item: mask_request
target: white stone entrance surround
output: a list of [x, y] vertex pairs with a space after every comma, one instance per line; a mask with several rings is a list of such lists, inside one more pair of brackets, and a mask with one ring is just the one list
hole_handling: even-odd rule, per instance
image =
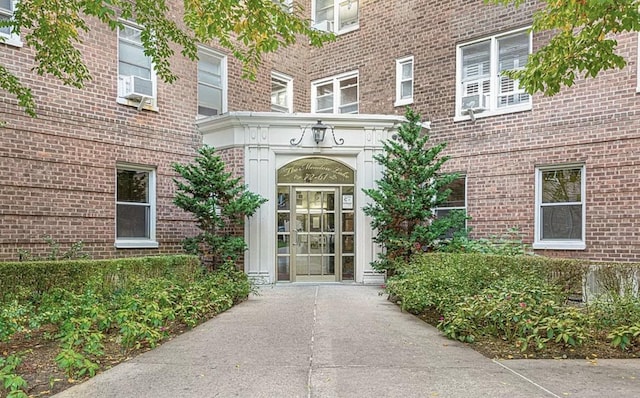
[[[375, 187], [375, 179], [381, 178], [381, 167], [372, 157], [382, 151], [382, 141], [390, 138], [404, 118], [399, 116], [355, 114], [288, 114], [264, 112], [230, 112], [230, 113], [199, 120], [196, 125], [203, 136], [203, 142], [220, 150], [242, 148], [244, 155], [244, 179], [249, 190], [269, 199], [246, 224], [245, 236], [249, 249], [245, 256], [245, 272], [257, 283], [276, 283], [276, 196], [277, 170], [291, 161], [310, 156], [331, 158], [348, 165], [355, 170], [356, 246], [355, 283], [379, 284], [384, 282], [384, 275], [373, 270], [370, 265], [380, 250], [379, 246], [373, 243], [369, 217], [365, 216], [361, 209], [368, 200], [361, 189]], [[319, 121], [332, 127], [337, 141], [344, 139], [344, 145], [337, 145], [334, 141], [331, 129], [327, 130], [324, 141], [316, 145], [310, 126]], [[304, 136], [298, 146], [291, 145], [291, 138], [298, 142], [304, 131]]]

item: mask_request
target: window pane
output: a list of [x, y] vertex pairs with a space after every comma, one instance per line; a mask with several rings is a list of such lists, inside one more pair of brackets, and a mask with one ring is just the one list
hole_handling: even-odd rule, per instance
[[465, 207], [465, 203], [466, 191], [465, 182], [466, 180], [463, 176], [462, 178], [458, 178], [446, 186], [443, 190], [450, 189], [451, 193], [446, 201], [439, 205], [439, 207]]
[[551, 170], [542, 172], [542, 203], [581, 202], [581, 169], [567, 169], [563, 170]]
[[462, 50], [462, 80], [474, 80], [489, 76], [490, 70], [490, 40], [479, 43], [463, 47]]
[[149, 173], [144, 171], [122, 170], [118, 170], [117, 175], [117, 202], [124, 202], [149, 203]]
[[316, 86], [316, 92], [318, 97], [333, 93], [333, 85], [332, 83], [328, 83], [322, 85]]
[[[207, 86], [199, 83], [198, 88], [198, 95], [199, 107], [207, 108], [212, 110], [216, 110], [218, 112], [213, 114], [222, 114], [222, 90], [218, 88]], [[198, 114], [206, 115], [210, 116], [212, 114], [205, 113], [200, 113]]]
[[121, 39], [125, 39], [131, 41], [141, 44], [142, 43], [141, 36], [141, 30], [131, 27], [127, 26], [124, 26], [124, 28], [119, 30], [119, 36]]
[[13, 12], [13, 4], [12, 6], [13, 0], [0, 0], [0, 10], [4, 11], [9, 14], [12, 14]]
[[407, 62], [402, 64], [402, 79], [411, 79], [412, 77], [412, 64], [411, 62]]
[[149, 224], [150, 206], [141, 205], [135, 205], [117, 204], [117, 238], [150, 238], [149, 228], [150, 222]]
[[526, 65], [529, 53], [529, 38], [528, 33], [524, 32], [519, 34], [498, 40], [499, 52], [499, 71], [515, 69], [524, 67]]
[[582, 205], [557, 205], [555, 206], [545, 206], [541, 208], [542, 212], [542, 221], [543, 225], [541, 238], [544, 240], [555, 239], [573, 239], [578, 240], [582, 239]]
[[332, 22], [334, 19], [333, 6], [334, 0], [317, 0], [316, 5], [316, 10], [315, 21], [316, 23], [321, 22], [327, 20]]
[[403, 99], [412, 98], [413, 94], [412, 83], [412, 81], [408, 81], [401, 83], [401, 98]]
[[340, 3], [339, 10], [339, 29], [347, 28], [358, 23], [358, 0], [348, 0]]
[[151, 62], [150, 58], [145, 55], [142, 47], [129, 43], [121, 41], [119, 48], [119, 59], [121, 63], [123, 62], [129, 64], [135, 65], [149, 69], [151, 68]]

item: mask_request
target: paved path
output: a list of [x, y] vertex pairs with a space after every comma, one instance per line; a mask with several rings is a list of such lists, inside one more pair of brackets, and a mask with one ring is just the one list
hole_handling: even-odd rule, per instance
[[400, 397], [577, 397], [640, 397], [640, 360], [600, 360], [595, 364], [585, 360], [527, 360], [493, 361], [458, 343], [443, 338], [436, 329], [407, 314], [378, 294], [379, 289], [371, 286], [347, 285], [294, 285], [262, 287], [260, 296], [255, 296], [208, 322], [151, 351], [119, 365], [82, 384], [58, 394], [58, 398], [83, 397], [101, 398], [148, 397]]

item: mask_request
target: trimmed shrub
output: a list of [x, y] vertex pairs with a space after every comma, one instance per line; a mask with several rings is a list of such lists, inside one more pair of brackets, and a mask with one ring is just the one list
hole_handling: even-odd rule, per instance
[[79, 293], [90, 282], [100, 281], [100, 286], [105, 292], [120, 289], [126, 286], [132, 278], [149, 278], [174, 276], [193, 281], [198, 276], [201, 266], [197, 256], [177, 255], [174, 256], [159, 256], [96, 260], [73, 260], [21, 262], [0, 262], [0, 290], [3, 296], [0, 300], [18, 296], [37, 294], [49, 291], [55, 288], [62, 288]]

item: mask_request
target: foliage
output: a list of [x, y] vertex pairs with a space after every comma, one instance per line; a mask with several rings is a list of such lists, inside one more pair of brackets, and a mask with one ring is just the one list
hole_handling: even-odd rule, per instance
[[62, 287], [70, 291], [83, 291], [90, 280], [97, 278], [100, 282], [100, 288], [104, 291], [112, 291], [125, 288], [131, 279], [136, 277], [145, 278], [176, 275], [182, 277], [191, 279], [195, 278], [200, 263], [197, 257], [184, 255], [160, 256], [97, 260], [73, 260], [21, 262], [0, 262], [0, 302], [18, 297], [26, 297], [44, 292], [51, 291], [57, 287]]
[[246, 217], [251, 217], [266, 200], [260, 196], [247, 190], [245, 185], [240, 183], [240, 178], [232, 178], [232, 173], [225, 171], [225, 164], [215, 152], [214, 147], [202, 147], [199, 151], [199, 156], [195, 159], [196, 164], [185, 165], [177, 164], [173, 165], [174, 170], [179, 173], [183, 180], [174, 179], [177, 186], [177, 192], [173, 202], [180, 208], [192, 214], [201, 233], [194, 237], [187, 238], [182, 242], [185, 248], [189, 253], [201, 255], [205, 260], [211, 261], [214, 267], [218, 266], [228, 260], [235, 261], [246, 251], [246, 244], [243, 238], [235, 235], [236, 229], [242, 226]]
[[[521, 86], [529, 93], [541, 92], [547, 95], [553, 95], [559, 92], [562, 86], [571, 87], [578, 77], [596, 77], [600, 72], [611, 69], [624, 67], [627, 61], [616, 52], [618, 44], [615, 34], [640, 31], [640, 0], [605, 0], [559, 1], [542, 0], [545, 5], [534, 14], [532, 32], [552, 32], [551, 40], [529, 57], [526, 67], [521, 70], [505, 72], [506, 75], [519, 81]], [[485, 2], [497, 4], [521, 4], [526, 0], [485, 0]]]
[[18, 356], [12, 355], [5, 357], [0, 354], [0, 382], [3, 389], [8, 392], [6, 398], [25, 398], [28, 396], [25, 392], [27, 385], [26, 381], [20, 376], [15, 373], [17, 368], [22, 361]]
[[[185, 325], [192, 327], [229, 308], [249, 295], [251, 288], [247, 275], [229, 266], [223, 266], [219, 271], [200, 275], [196, 278], [183, 273], [149, 277], [131, 277], [128, 283], [117, 289], [105, 290], [102, 285], [101, 274], [96, 274], [87, 281], [82, 292], [75, 292], [62, 287], [56, 287], [36, 295], [22, 297], [0, 305], [0, 330], [3, 334], [3, 340], [10, 342], [15, 335], [38, 331], [46, 326], [55, 330], [50, 336], [58, 342], [60, 348], [55, 360], [59, 367], [71, 378], [92, 377], [99, 369], [104, 354], [105, 340], [116, 341], [123, 353], [142, 348], [153, 348], [168, 336], [168, 330], [176, 325]], [[6, 384], [19, 382], [18, 375], [14, 374], [16, 363], [14, 367], [6, 368], [0, 367], [0, 375]], [[7, 316], [16, 313], [20, 315], [14, 318]]]
[[527, 253], [527, 247], [523, 242], [521, 232], [516, 228], [510, 228], [507, 232], [499, 236], [490, 236], [486, 238], [473, 239], [469, 238], [468, 230], [462, 230], [458, 233], [454, 235], [452, 239], [443, 242], [436, 247], [436, 251], [452, 253], [480, 253], [496, 255], [522, 255]]
[[[81, 0], [71, 1], [21, 0], [17, 5], [13, 20], [0, 20], [0, 27], [10, 27], [14, 33], [19, 34], [24, 43], [35, 51], [35, 72], [42, 76], [50, 75], [62, 81], [65, 85], [81, 88], [91, 79], [90, 71], [85, 64], [81, 50], [83, 38], [89, 34], [90, 25], [87, 21], [94, 19], [114, 30], [123, 27], [122, 20], [131, 20], [142, 27], [141, 39], [146, 53], [151, 58], [157, 75], [166, 82], [172, 83], [178, 78], [171, 70], [171, 60], [175, 55], [175, 49], [179, 47], [181, 55], [192, 60], [197, 59], [197, 43], [208, 43], [215, 41], [242, 62], [244, 75], [253, 79], [263, 55], [292, 44], [303, 36], [313, 46], [319, 47], [325, 42], [333, 40], [334, 36], [312, 29], [308, 20], [303, 20], [301, 6], [294, 5], [292, 12], [288, 12], [280, 1], [266, 0], [185, 0], [180, 6], [184, 6], [181, 18], [175, 18], [181, 12], [167, 0]], [[17, 97], [28, 114], [35, 115], [35, 105], [31, 91], [7, 68], [0, 65], [0, 87]]]
[[85, 244], [81, 241], [72, 243], [69, 249], [65, 251], [61, 251], [60, 244], [50, 236], [47, 235], [42, 237], [49, 248], [49, 252], [45, 257], [33, 255], [30, 251], [23, 249], [18, 249], [19, 261], [32, 261], [55, 260], [86, 259], [90, 258], [88, 254], [82, 252]]
[[[489, 336], [510, 342], [522, 352], [543, 350], [552, 345], [564, 347], [578, 347], [596, 336], [605, 336], [614, 347], [625, 349], [640, 347], [640, 297], [611, 291], [608, 295], [579, 307], [567, 304], [567, 298], [590, 270], [593, 264], [533, 256], [432, 253], [414, 257], [410, 262], [399, 265], [397, 274], [387, 281], [386, 288], [391, 297], [406, 310], [416, 314], [435, 312], [441, 316], [438, 326], [446, 336], [465, 342], [475, 342], [478, 338]], [[624, 270], [632, 266], [608, 264], [608, 268]]]
[[443, 143], [428, 147], [429, 134], [423, 130], [420, 115], [407, 108], [405, 116], [407, 121], [400, 126], [394, 139], [383, 142], [383, 152], [373, 157], [383, 168], [382, 179], [376, 181], [377, 188], [362, 190], [372, 201], [363, 207], [364, 213], [371, 217], [371, 227], [377, 232], [373, 240], [385, 249], [373, 264], [376, 270], [394, 270], [394, 261], [406, 261], [415, 253], [434, 249], [437, 240], [453, 228], [458, 229], [462, 227], [464, 220], [464, 214], [457, 214], [446, 217], [436, 218], [435, 207], [447, 200], [451, 191], [445, 187], [457, 178], [457, 174], [439, 172], [442, 166], [449, 158], [439, 155], [447, 144]]

